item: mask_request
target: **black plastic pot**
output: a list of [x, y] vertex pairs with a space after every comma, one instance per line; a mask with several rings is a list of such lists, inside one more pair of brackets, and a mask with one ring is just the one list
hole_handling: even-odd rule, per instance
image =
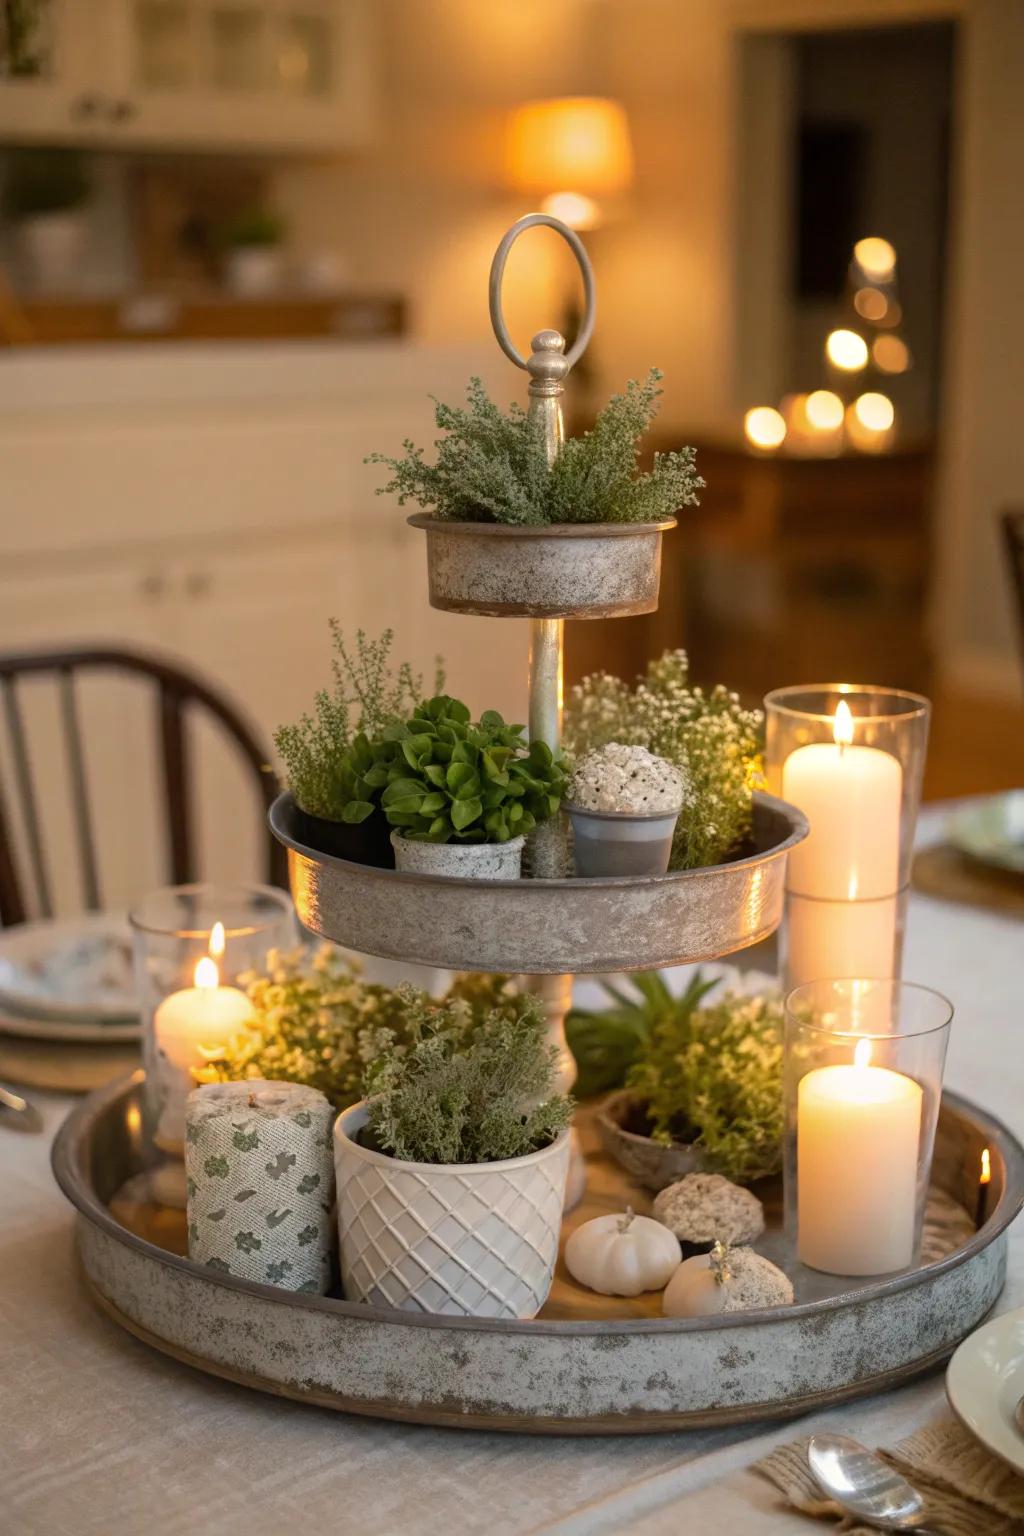
[[366, 820], [358, 824], [338, 822], [316, 816], [297, 808], [303, 842], [318, 852], [357, 863], [383, 868], [394, 868], [394, 855], [390, 840], [390, 827], [383, 813], [378, 806]]

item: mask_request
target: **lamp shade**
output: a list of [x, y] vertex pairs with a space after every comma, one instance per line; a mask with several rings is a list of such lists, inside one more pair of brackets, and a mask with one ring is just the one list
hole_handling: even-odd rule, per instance
[[507, 146], [507, 178], [510, 185], [527, 193], [545, 193], [562, 190], [589, 196], [616, 194], [626, 189], [632, 180], [633, 158], [628, 122], [621, 104], [605, 98], [575, 97], [528, 102], [515, 111], [510, 122]]

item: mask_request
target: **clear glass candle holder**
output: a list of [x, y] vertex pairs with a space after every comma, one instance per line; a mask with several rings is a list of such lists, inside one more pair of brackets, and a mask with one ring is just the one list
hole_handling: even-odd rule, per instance
[[909, 891], [906, 887], [892, 895], [849, 901], [814, 898], [787, 891], [785, 919], [780, 936], [780, 969], [785, 993], [813, 981], [857, 975], [868, 979], [886, 979], [900, 976]]
[[780, 688], [766, 695], [766, 777], [770, 791], [800, 808], [810, 820], [810, 836], [788, 855], [787, 889], [800, 895], [821, 900], [869, 900], [893, 896], [908, 885], [927, 748], [931, 705], [925, 697], [901, 690], [858, 684], [824, 684]]
[[285, 892], [266, 886], [193, 884], [161, 889], [147, 896], [130, 912], [137, 983], [143, 1023], [143, 1056], [146, 1078], [144, 1098], [146, 1130], [155, 1145], [174, 1156], [183, 1155], [186, 1098], [195, 1084], [193, 1070], [216, 1058], [230, 1040], [245, 1031], [252, 1014], [243, 983], [247, 973], [266, 969], [269, 951], [294, 947], [299, 933], [291, 900]]
[[944, 997], [929, 988], [893, 980], [841, 979], [811, 982], [792, 991], [786, 999], [784, 1078], [785, 1118], [784, 1182], [787, 1236], [798, 1261], [816, 1271], [848, 1277], [890, 1274], [908, 1269], [918, 1262], [947, 1046], [954, 1008]]

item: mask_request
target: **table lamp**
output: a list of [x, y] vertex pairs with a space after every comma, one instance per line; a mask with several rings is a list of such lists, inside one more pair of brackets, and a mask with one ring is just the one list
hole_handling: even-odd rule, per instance
[[541, 210], [557, 217], [576, 230], [592, 230], [607, 217], [609, 202], [626, 190], [633, 179], [633, 158], [629, 127], [624, 108], [613, 100], [594, 97], [573, 97], [527, 102], [514, 111], [509, 125], [506, 162], [507, 182], [518, 191], [542, 197]]

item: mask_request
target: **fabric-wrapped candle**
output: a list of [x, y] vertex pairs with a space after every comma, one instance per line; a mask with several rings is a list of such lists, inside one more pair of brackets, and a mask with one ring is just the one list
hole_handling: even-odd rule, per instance
[[204, 1085], [190, 1093], [186, 1109], [185, 1155], [189, 1257], [213, 1269], [252, 1281], [307, 1293], [323, 1293], [330, 1287], [332, 1266], [334, 1180], [332, 1138], [334, 1111], [324, 1094], [306, 1086], [283, 1081], [252, 1080]]

